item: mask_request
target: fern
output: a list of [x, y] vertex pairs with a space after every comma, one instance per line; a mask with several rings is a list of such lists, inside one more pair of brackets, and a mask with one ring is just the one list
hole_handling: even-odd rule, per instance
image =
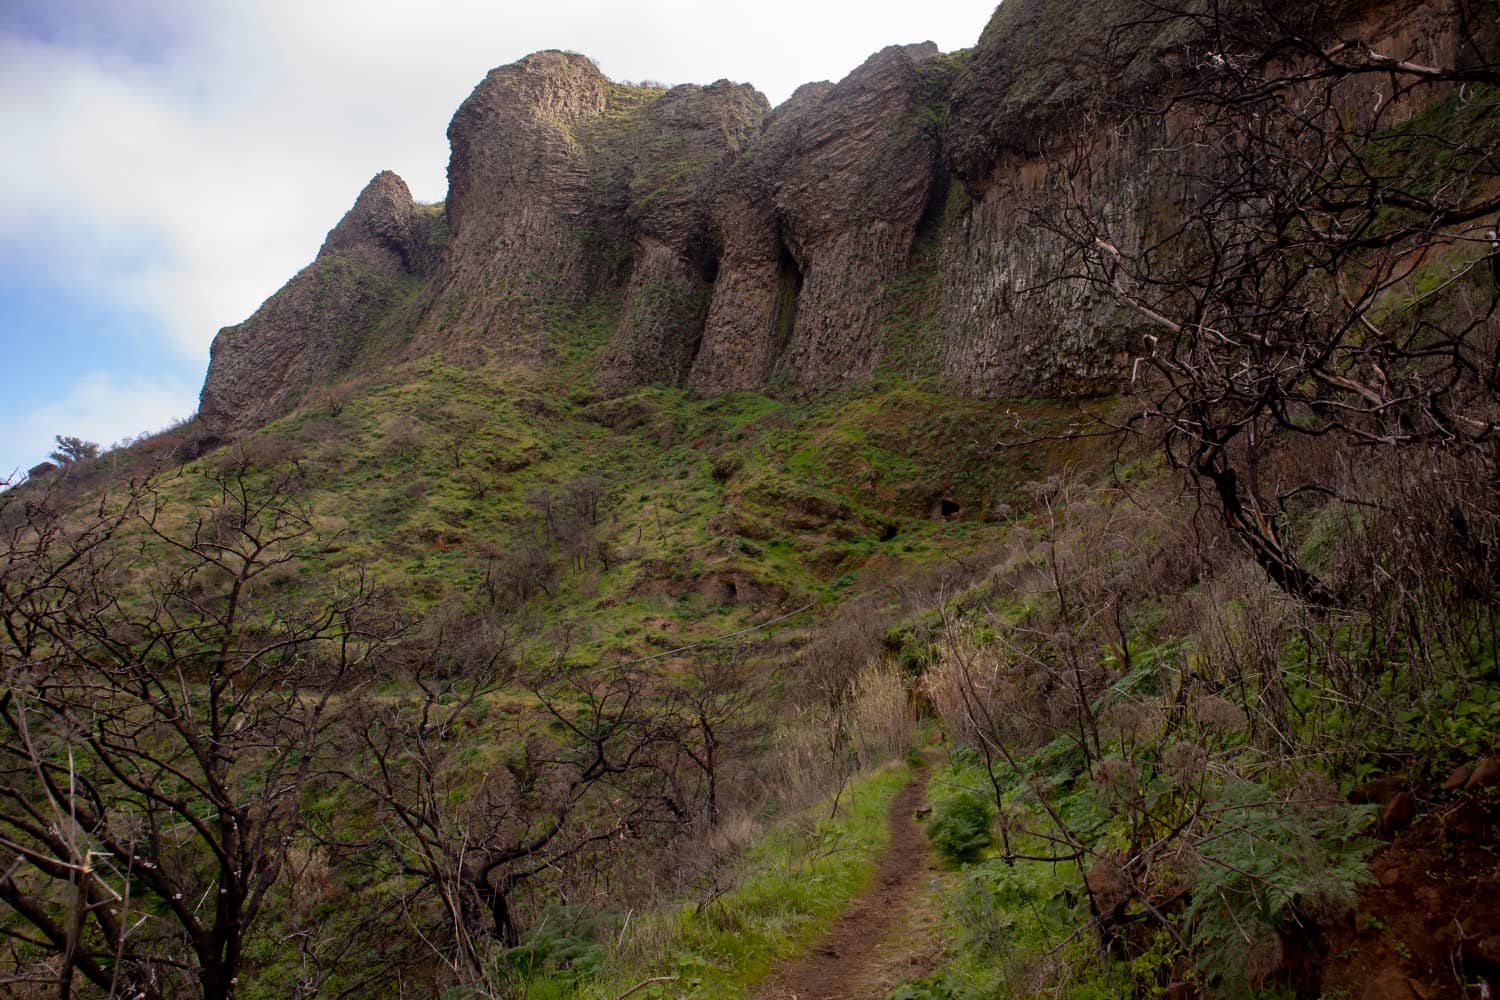
[[1376, 843], [1365, 835], [1373, 810], [1322, 797], [1275, 797], [1265, 786], [1238, 780], [1221, 788], [1215, 797], [1216, 822], [1210, 833], [1196, 844], [1189, 869], [1192, 880], [1191, 898], [1184, 915], [1199, 974], [1227, 997], [1242, 996], [1281, 963], [1281, 932], [1303, 919], [1327, 920], [1354, 906], [1359, 888], [1372, 880], [1365, 859]]
[[971, 791], [961, 791], [935, 804], [932, 818], [927, 825], [926, 831], [929, 839], [941, 855], [951, 863], [958, 864], [976, 861], [993, 842], [991, 807], [988, 800]]

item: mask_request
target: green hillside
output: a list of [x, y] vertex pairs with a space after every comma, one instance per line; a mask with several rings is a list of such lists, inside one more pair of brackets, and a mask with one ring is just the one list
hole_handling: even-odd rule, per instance
[[[1412, 9], [1411, 37], [1457, 40], [1427, 64], [1386, 55], [1392, 8], [1357, 4], [1336, 13], [1377, 41], [1334, 41], [1317, 5], [1142, 11], [1114, 28], [1088, 3], [1076, 58], [1010, 66], [1066, 32], [1050, 6], [1008, 0], [975, 51], [943, 60], [921, 45], [885, 49], [842, 84], [809, 88], [774, 113], [749, 87], [620, 88], [578, 55], [544, 52], [490, 74], [454, 121], [464, 210], [413, 205], [401, 179], [379, 174], [315, 261], [248, 322], [221, 333], [200, 419], [0, 492], [0, 993], [29, 997], [714, 998], [1341, 998], [1491, 996], [1500, 977], [1500, 250], [1500, 89], [1493, 24]], [[1099, 46], [1129, 77], [1114, 91], [1075, 66]], [[1050, 398], [1005, 398], [992, 389], [1049, 385]]]

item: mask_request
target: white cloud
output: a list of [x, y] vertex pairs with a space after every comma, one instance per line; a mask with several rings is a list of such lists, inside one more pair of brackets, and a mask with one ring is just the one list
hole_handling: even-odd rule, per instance
[[[161, 328], [159, 350], [205, 367], [209, 342], [219, 326], [239, 322], [314, 255], [321, 241], [374, 172], [394, 168], [424, 201], [444, 198], [447, 120], [487, 70], [543, 47], [587, 52], [614, 78], [706, 83], [723, 77], [755, 84], [776, 103], [809, 79], [839, 78], [883, 45], [933, 39], [945, 50], [973, 44], [992, 8], [988, 0], [872, 0], [853, 8], [844, 0], [768, 0], [752, 7], [711, 0], [551, 0], [542, 4], [512, 0], [226, 0], [211, 5], [185, 0], [22, 0], [20, 18], [0, 21], [0, 129], [9, 151], [0, 162], [0, 260], [19, 261], [39, 282], [65, 287], [81, 299], [148, 315]], [[64, 33], [20, 35], [28, 1], [37, 11], [62, 1]], [[76, 391], [57, 387], [52, 395], [72, 398]]]
[[60, 433], [95, 441], [107, 448], [125, 438], [164, 429], [177, 419], [190, 415], [196, 408], [196, 386], [162, 381], [122, 380], [112, 372], [92, 371], [75, 378], [67, 394], [0, 426], [0, 453], [12, 463], [0, 468], [0, 481], [11, 480], [15, 471], [25, 472], [20, 456], [36, 455], [39, 461], [38, 442], [48, 442], [43, 451], [50, 448], [55, 436]]

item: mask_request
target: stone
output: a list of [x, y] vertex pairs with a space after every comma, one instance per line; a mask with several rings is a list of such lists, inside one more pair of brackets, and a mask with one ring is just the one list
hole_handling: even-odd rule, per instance
[[1383, 805], [1403, 786], [1405, 779], [1404, 775], [1396, 774], [1383, 776], [1363, 782], [1353, 787], [1347, 797], [1352, 804], [1370, 804]]
[[246, 322], [220, 330], [212, 345], [208, 371], [200, 397], [199, 414], [208, 436], [231, 441], [277, 417], [307, 389], [332, 383], [360, 353], [367, 335], [386, 312], [401, 300], [404, 278], [431, 272], [441, 247], [441, 218], [436, 212], [419, 210], [402, 178], [386, 170], [372, 179], [340, 222], [329, 232], [316, 259], [273, 295]]
[[1365, 990], [1361, 995], [1361, 1000], [1416, 1000], [1418, 994], [1413, 990], [1409, 979], [1398, 966], [1391, 965], [1383, 968], [1369, 977]]
[[1487, 757], [1476, 765], [1464, 784], [1465, 789], [1474, 790], [1500, 786], [1500, 757]]
[[1446, 834], [1451, 838], [1460, 840], [1477, 838], [1483, 834], [1487, 825], [1485, 813], [1478, 801], [1468, 795], [1460, 798], [1443, 816], [1443, 824]]
[[1381, 815], [1381, 826], [1387, 833], [1395, 833], [1409, 825], [1417, 814], [1417, 803], [1410, 791], [1402, 790], [1397, 792], [1387, 801]]
[[1408, 984], [1416, 995], [1422, 1000], [1436, 1000], [1442, 994], [1437, 988], [1416, 978], [1408, 977]]
[[1462, 788], [1469, 777], [1471, 772], [1467, 765], [1458, 765], [1446, 778], [1442, 786], [1442, 792], [1452, 792]]

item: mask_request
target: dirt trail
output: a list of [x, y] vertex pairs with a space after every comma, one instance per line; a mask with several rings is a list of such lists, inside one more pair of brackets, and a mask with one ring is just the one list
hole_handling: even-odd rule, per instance
[[773, 970], [756, 997], [760, 1000], [879, 1000], [900, 983], [924, 975], [936, 966], [939, 948], [936, 931], [937, 914], [927, 885], [932, 868], [926, 838], [914, 817], [932, 770], [925, 766], [895, 798], [890, 811], [890, 845], [878, 861], [874, 879], [808, 953]]

